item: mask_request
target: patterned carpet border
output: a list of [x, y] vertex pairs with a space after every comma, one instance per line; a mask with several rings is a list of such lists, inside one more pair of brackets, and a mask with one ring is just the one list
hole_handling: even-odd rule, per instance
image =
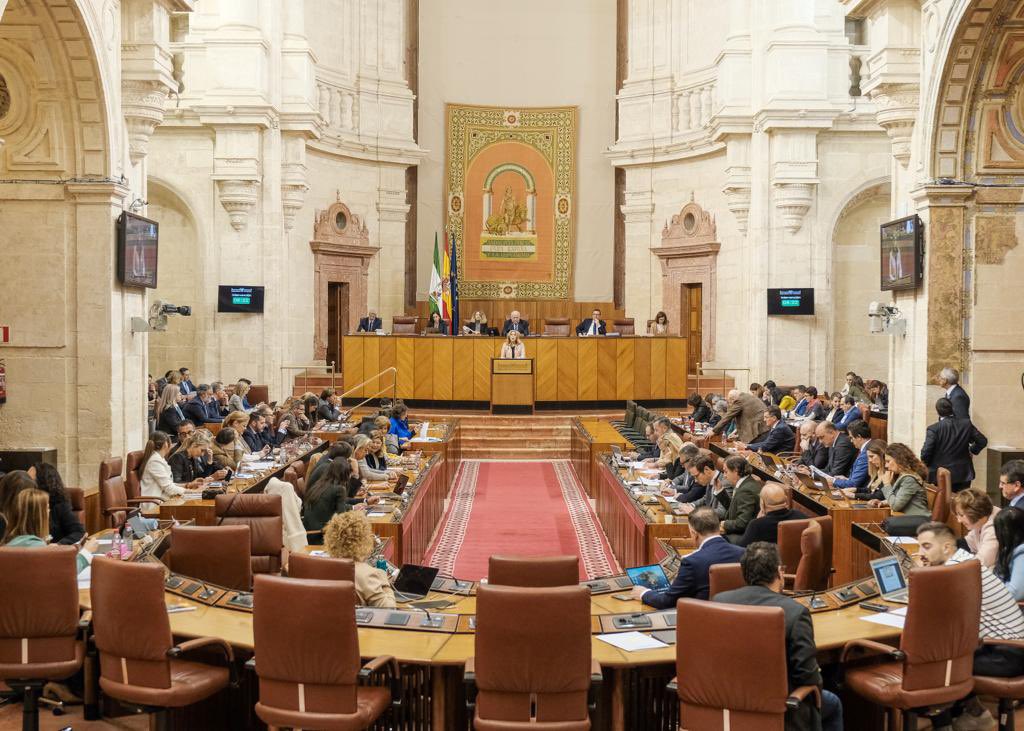
[[465, 537], [475, 495], [480, 466], [479, 461], [463, 461], [459, 468], [448, 509], [442, 520], [443, 528], [428, 551], [425, 564], [439, 568], [439, 574], [448, 577], [454, 577], [454, 565]]

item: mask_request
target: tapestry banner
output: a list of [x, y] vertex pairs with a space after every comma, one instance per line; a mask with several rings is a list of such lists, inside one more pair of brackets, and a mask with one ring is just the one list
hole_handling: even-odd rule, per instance
[[456, 237], [460, 297], [470, 299], [571, 299], [575, 223], [574, 204], [578, 111], [577, 107], [511, 108], [446, 104], [446, 227]]

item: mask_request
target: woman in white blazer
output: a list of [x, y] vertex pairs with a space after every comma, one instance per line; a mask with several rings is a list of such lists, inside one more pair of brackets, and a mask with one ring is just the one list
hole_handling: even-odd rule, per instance
[[185, 492], [185, 488], [174, 483], [171, 469], [166, 459], [170, 452], [173, 445], [169, 435], [160, 431], [154, 431], [151, 435], [146, 447], [140, 467], [140, 491], [142, 497], [152, 497], [166, 500], [180, 496]]

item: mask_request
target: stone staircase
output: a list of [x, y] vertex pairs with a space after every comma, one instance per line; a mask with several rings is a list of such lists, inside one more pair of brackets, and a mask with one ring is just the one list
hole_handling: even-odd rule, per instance
[[494, 416], [481, 412], [447, 412], [413, 409], [411, 415], [414, 419], [459, 418], [461, 429], [461, 454], [463, 460], [484, 459], [507, 460], [546, 459], [570, 459], [571, 429], [572, 415], [563, 413], [550, 415], [539, 413], [532, 416]]

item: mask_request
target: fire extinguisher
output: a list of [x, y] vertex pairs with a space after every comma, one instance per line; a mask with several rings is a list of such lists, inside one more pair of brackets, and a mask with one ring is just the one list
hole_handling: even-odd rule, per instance
[[6, 379], [5, 364], [3, 360], [0, 360], [0, 405], [6, 404]]

